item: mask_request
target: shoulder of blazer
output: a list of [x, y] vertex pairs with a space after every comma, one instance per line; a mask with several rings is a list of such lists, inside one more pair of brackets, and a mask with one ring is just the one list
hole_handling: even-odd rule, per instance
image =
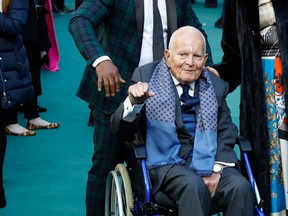
[[226, 98], [227, 93], [228, 95], [229, 88], [229, 84], [225, 81], [211, 72], [209, 72], [210, 77], [216, 94], [218, 100], [221, 101]]
[[139, 67], [138, 70], [140, 74], [141, 80], [141, 81], [145, 82], [149, 82], [151, 78], [155, 68], [158, 64], [161, 61], [159, 60], [157, 61], [155, 61], [144, 65]]

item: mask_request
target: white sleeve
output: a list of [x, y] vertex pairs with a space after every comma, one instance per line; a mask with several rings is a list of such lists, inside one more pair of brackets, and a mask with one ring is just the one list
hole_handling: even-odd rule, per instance
[[145, 103], [141, 104], [138, 104], [132, 105], [129, 99], [129, 97], [127, 97], [124, 102], [123, 105], [124, 105], [123, 120], [129, 122], [131, 122], [135, 120], [137, 116], [138, 112], [139, 114], [141, 110], [144, 104]]
[[110, 56], [102, 56], [98, 58], [93, 62], [92, 66], [95, 67], [100, 63], [106, 60], [112, 60], [108, 57]]

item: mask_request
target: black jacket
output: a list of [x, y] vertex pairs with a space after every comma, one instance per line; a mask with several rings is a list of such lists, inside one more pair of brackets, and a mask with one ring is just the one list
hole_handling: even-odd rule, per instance
[[23, 40], [20, 34], [25, 24], [27, 18], [28, 4], [27, 0], [12, 0], [10, 8], [6, 15], [0, 12], [0, 90], [1, 96], [2, 108], [8, 108], [14, 105], [33, 98], [34, 91], [32, 85], [32, 80], [29, 69], [29, 65], [28, 61], [26, 57], [26, 51], [23, 45]]

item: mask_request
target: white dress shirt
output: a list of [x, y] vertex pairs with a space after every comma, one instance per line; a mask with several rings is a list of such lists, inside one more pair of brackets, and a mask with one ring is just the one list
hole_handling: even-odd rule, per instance
[[[153, 61], [153, 52], [152, 48], [153, 40], [153, 0], [144, 0], [144, 22], [141, 52], [140, 59], [138, 66], [140, 66], [149, 63]], [[163, 32], [164, 48], [167, 48], [167, 32], [168, 26], [167, 21], [166, 0], [158, 0], [158, 6], [161, 17], [162, 24], [163, 28]], [[95, 67], [100, 63], [106, 60], [112, 60], [107, 56], [102, 56], [98, 58], [93, 62], [92, 66]]]
[[0, 0], [0, 12], [2, 12], [2, 0]]

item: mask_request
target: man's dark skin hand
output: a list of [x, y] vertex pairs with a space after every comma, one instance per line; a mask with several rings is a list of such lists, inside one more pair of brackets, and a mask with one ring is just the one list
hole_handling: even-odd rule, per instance
[[106, 97], [115, 96], [116, 93], [120, 91], [120, 84], [126, 82], [121, 76], [119, 72], [117, 67], [109, 60], [105, 60], [97, 65], [96, 69], [96, 73], [98, 78], [98, 91], [101, 91], [102, 89], [102, 85], [104, 86]]

